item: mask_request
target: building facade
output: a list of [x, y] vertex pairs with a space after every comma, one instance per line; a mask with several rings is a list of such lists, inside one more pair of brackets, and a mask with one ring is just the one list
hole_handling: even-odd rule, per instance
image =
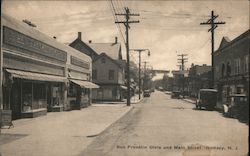
[[172, 70], [173, 78], [173, 87], [172, 85], [173, 90], [171, 91], [179, 91], [184, 95], [188, 95], [188, 75], [189, 71], [187, 70], [174, 70], [173, 72]]
[[205, 65], [207, 64], [199, 65], [193, 65], [192, 63], [190, 70], [189, 68], [188, 81], [188, 88], [189, 96], [196, 97], [197, 97], [198, 93], [200, 89], [209, 88], [209, 86], [211, 82], [211, 66]]
[[86, 54], [92, 58], [93, 69], [92, 72], [92, 81], [101, 87], [97, 89], [92, 89], [92, 100], [97, 101], [118, 101], [123, 100], [124, 91], [127, 89], [124, 85], [125, 65], [126, 61], [122, 60], [121, 48], [121, 44], [117, 40], [116, 36], [114, 43], [94, 43], [90, 40], [88, 44], [82, 41], [81, 32], [78, 32], [78, 37], [71, 43], [69, 45], [74, 48]]
[[[58, 111], [67, 110], [71, 107], [68, 101], [68, 94], [70, 87], [71, 78], [76, 78], [86, 81], [90, 80], [92, 68], [91, 64], [92, 64], [91, 58], [70, 47], [56, 41], [56, 40], [45, 35], [34, 28], [9, 16], [2, 14], [1, 18], [2, 44], [1, 42], [2, 48], [2, 73], [3, 77], [2, 84], [3, 110], [12, 110], [12, 118], [14, 119], [44, 115], [49, 111]], [[80, 67], [82, 62], [86, 63], [85, 67]], [[77, 71], [81, 73], [77, 75], [76, 72], [68, 72], [70, 71]], [[74, 60], [75, 57], [79, 60]], [[74, 75], [72, 77], [68, 75]]]
[[123, 65], [114, 60], [104, 53], [101, 53], [93, 62], [93, 72], [92, 77], [94, 82], [100, 86], [101, 87], [97, 89], [93, 89], [92, 95], [92, 99], [96, 101], [119, 101], [123, 100], [123, 90], [127, 88], [124, 85], [124, 70]]
[[219, 101], [221, 104], [226, 103], [229, 101], [229, 96], [232, 94], [243, 94], [247, 95], [249, 100], [249, 45], [250, 41], [249, 30], [242, 34], [231, 41], [226, 37], [223, 37], [223, 38], [219, 47], [215, 52], [214, 54], [215, 70], [215, 80], [216, 86], [219, 92]]

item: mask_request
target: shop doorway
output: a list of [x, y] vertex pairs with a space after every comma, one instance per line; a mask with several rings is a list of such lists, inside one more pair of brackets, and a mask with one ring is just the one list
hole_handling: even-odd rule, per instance
[[11, 89], [10, 107], [10, 108], [12, 111], [12, 118], [13, 120], [18, 119], [22, 118], [21, 117], [21, 93], [20, 95], [21, 91], [21, 88], [19, 83], [15, 82], [14, 82]]

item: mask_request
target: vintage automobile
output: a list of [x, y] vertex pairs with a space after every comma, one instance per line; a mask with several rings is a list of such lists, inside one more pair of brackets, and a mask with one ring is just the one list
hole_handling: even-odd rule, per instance
[[217, 102], [217, 95], [218, 91], [214, 89], [200, 89], [198, 94], [198, 98], [196, 102], [196, 107], [197, 109], [201, 109], [202, 107], [208, 110], [214, 110], [215, 107]]
[[181, 92], [179, 91], [173, 91], [171, 95], [171, 98], [178, 98], [179, 100]]
[[144, 97], [150, 97], [150, 90], [145, 90], [143, 94]]
[[224, 115], [225, 115], [229, 117], [236, 118], [240, 120], [249, 121], [249, 102], [247, 96], [244, 94], [234, 94], [230, 95], [230, 100], [228, 104], [224, 105]]

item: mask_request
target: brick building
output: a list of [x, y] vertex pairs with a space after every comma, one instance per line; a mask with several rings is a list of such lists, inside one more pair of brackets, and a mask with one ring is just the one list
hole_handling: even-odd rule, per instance
[[232, 94], [238, 93], [239, 94], [245, 94], [249, 97], [249, 45], [250, 41], [249, 30], [248, 30], [242, 34], [231, 41], [227, 37], [223, 37], [221, 43], [219, 47], [215, 52], [214, 54], [215, 70], [215, 83], [217, 88], [219, 92], [219, 102], [223, 104], [224, 103], [226, 103], [229, 99], [229, 95]]
[[205, 88], [209, 88], [209, 85], [211, 81], [211, 66], [207, 66], [206, 64], [200, 65], [196, 65], [192, 64], [190, 70], [189, 68], [188, 83], [188, 87], [189, 95], [193, 97], [197, 97], [199, 90], [200, 89]]

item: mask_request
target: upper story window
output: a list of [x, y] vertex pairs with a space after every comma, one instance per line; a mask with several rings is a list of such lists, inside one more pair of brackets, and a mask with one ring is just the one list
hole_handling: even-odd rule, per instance
[[249, 71], [249, 55], [246, 55], [244, 59], [245, 60], [244, 63], [244, 70], [247, 74]]
[[95, 68], [92, 72], [92, 78], [93, 80], [97, 79], [97, 70]]
[[223, 62], [222, 67], [222, 71], [221, 69], [222, 75], [221, 73], [222, 77], [224, 77], [225, 69], [225, 64]]
[[102, 58], [101, 61], [102, 63], [106, 63], [106, 59], [104, 58]]
[[227, 76], [230, 76], [231, 74], [231, 66], [229, 62], [227, 62], [226, 73]]
[[109, 80], [114, 80], [114, 72], [115, 74], [114, 70], [109, 70]]
[[240, 74], [240, 58], [236, 59], [235, 58], [234, 71], [235, 76], [236, 75]]

